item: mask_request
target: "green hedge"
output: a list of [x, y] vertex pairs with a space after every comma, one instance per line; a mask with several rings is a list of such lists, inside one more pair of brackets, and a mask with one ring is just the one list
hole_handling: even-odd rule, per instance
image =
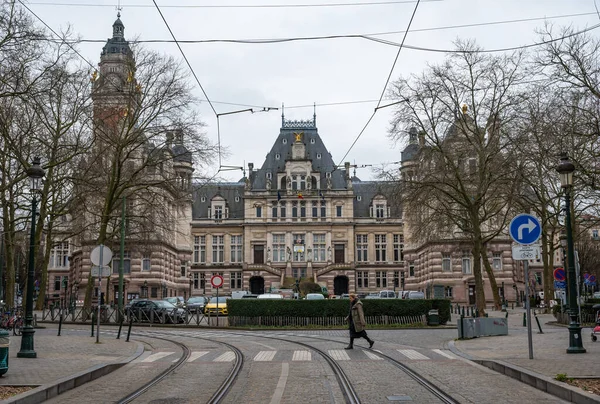
[[[349, 312], [349, 300], [345, 299], [317, 300], [282, 300], [260, 299], [229, 299], [227, 302], [229, 315], [247, 317], [273, 316], [294, 317], [334, 317], [347, 316]], [[366, 316], [379, 316], [383, 315], [394, 316], [414, 316], [426, 314], [432, 309], [438, 309], [440, 318], [440, 323], [444, 324], [450, 320], [450, 301], [445, 299], [415, 300], [393, 299], [364, 299], [363, 305]]]

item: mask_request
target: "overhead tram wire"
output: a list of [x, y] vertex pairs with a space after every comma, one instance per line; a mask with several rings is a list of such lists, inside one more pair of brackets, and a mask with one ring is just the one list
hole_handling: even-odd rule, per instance
[[353, 142], [348, 150], [342, 158], [337, 166], [341, 165], [344, 160], [353, 148], [364, 132], [376, 114], [379, 109], [380, 104], [383, 98], [388, 84], [395, 67], [401, 51], [415, 16], [417, 10], [421, 0], [418, 0], [415, 6], [402, 40], [389, 74], [387, 78], [381, 94], [378, 101], [377, 107], [373, 111], [370, 117], [366, 123]]
[[[322, 3], [296, 4], [263, 4], [247, 5], [243, 4], [225, 5], [163, 5], [162, 8], [178, 8], [223, 9], [231, 9], [240, 8], [244, 9], [263, 8], [314, 8], [337, 7], [353, 7], [376, 6], [385, 6], [403, 4], [409, 4], [416, 3], [418, 0], [390, 0], [389, 1], [363, 2]], [[30, 4], [60, 6], [100, 7], [114, 7], [110, 4], [86, 3], [70, 2], [30, 2]], [[139, 8], [148, 8], [153, 6], [144, 4], [123, 4], [122, 7]], [[441, 2], [445, 0], [420, 0], [424, 2]]]
[[78, 51], [68, 41], [63, 38], [53, 29], [40, 17], [34, 12], [22, 1], [18, 0], [18, 2], [32, 14], [36, 18], [48, 29], [58, 38], [61, 39], [61, 43], [65, 43], [72, 50], [82, 59], [95, 70], [97, 68], [89, 61]]

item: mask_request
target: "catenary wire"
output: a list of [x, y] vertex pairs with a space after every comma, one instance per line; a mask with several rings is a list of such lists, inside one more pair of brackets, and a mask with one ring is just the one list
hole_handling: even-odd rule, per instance
[[[386, 6], [391, 5], [416, 3], [418, 0], [396, 0], [392, 1], [364, 2], [350, 3], [352, 2], [338, 3], [316, 3], [302, 4], [298, 3], [294, 4], [263, 4], [247, 5], [243, 4], [225, 5], [178, 5], [174, 4], [160, 6], [164, 8], [177, 8], [228, 9], [243, 8], [241, 9], [258, 8], [295, 8], [338, 7], [353, 7], [376, 6]], [[99, 7], [114, 7], [110, 4], [85, 3], [71, 2], [30, 2], [30, 4], [41, 5], [64, 6]], [[142, 8], [148, 8], [153, 6], [145, 4], [121, 4], [121, 7]], [[441, 2], [445, 0], [420, 0], [424, 2]]]
[[[381, 95], [378, 101], [377, 107], [379, 107], [380, 103], [383, 98], [388, 84], [394, 69], [407, 36], [415, 16], [417, 10], [421, 0], [418, 0], [415, 6], [402, 40], [389, 74], [387, 78]], [[374, 117], [379, 108], [375, 108], [372, 113], [370, 117], [349, 148], [340, 161], [339, 166], [343, 162], [346, 157], [350, 152], [358, 141]]]
[[53, 29], [41, 18], [26, 5], [20, 0], [18, 0], [21, 5], [25, 8], [35, 17], [48, 29], [57, 37], [61, 39], [60, 43], [64, 43], [89, 65], [90, 65], [93, 70], [96, 67], [89, 61], [71, 45], [68, 41], [63, 38]]

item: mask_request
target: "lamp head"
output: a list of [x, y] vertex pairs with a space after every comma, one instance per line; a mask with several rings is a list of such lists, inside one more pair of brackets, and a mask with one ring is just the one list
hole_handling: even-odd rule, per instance
[[45, 174], [45, 171], [41, 168], [40, 163], [40, 157], [35, 157], [33, 161], [31, 166], [27, 170], [27, 174], [30, 179], [30, 187], [31, 191], [39, 191], [41, 188], [41, 181]]
[[561, 158], [561, 160], [556, 169], [560, 177], [561, 187], [565, 188], [573, 186], [573, 172], [575, 171], [575, 167], [571, 161], [569, 160], [568, 155], [564, 154]]
[[559, 237], [560, 243], [560, 245], [564, 248], [568, 247], [567, 246], [567, 237], [565, 229], [561, 230]]

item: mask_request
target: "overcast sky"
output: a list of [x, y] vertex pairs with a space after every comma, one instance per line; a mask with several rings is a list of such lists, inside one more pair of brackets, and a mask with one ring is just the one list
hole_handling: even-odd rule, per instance
[[[252, 162], [259, 168], [278, 134], [281, 125], [281, 104], [285, 102], [285, 118], [290, 119], [311, 119], [313, 112], [312, 103], [317, 102], [317, 124], [320, 135], [336, 163], [341, 161], [371, 115], [392, 67], [399, 48], [359, 38], [344, 38], [265, 44], [206, 43], [181, 45], [200, 81], [218, 113], [239, 110], [247, 107], [222, 104], [217, 101], [275, 107], [280, 110], [253, 114], [245, 113], [221, 117], [221, 144], [231, 152], [222, 165], [241, 166]], [[416, 3], [407, 1], [379, 0], [156, 0], [178, 40], [283, 38], [362, 34], [400, 43]], [[428, 30], [424, 29], [515, 20], [562, 16], [550, 20], [557, 25], [571, 25], [581, 28], [597, 24], [599, 20], [593, 0], [421, 0], [405, 44], [438, 49], [451, 49], [456, 38], [471, 38], [487, 50], [532, 44], [538, 40], [534, 29], [543, 25], [543, 20]], [[90, 0], [38, 0], [25, 3], [52, 28], [58, 30], [71, 26], [74, 33], [84, 39], [105, 39], [112, 36], [112, 25], [116, 17], [116, 1]], [[387, 137], [391, 108], [380, 110], [344, 160], [359, 165], [377, 165], [398, 162], [403, 145], [392, 145]], [[121, 15], [127, 38], [152, 39], [172, 39], [152, 0], [123, 0]], [[392, 80], [404, 75], [421, 72], [427, 64], [442, 61], [444, 54], [404, 48], [392, 74]], [[209, 105], [203, 102], [201, 111], [207, 135], [217, 142], [216, 118]], [[85, 43], [78, 48], [86, 58], [96, 65], [99, 60], [102, 43]], [[180, 58], [179, 51], [174, 43], [145, 45]], [[357, 176], [365, 181], [373, 177], [371, 167], [357, 169]], [[237, 180], [243, 175], [240, 170], [221, 173], [224, 179]], [[376, 101], [339, 105], [319, 105], [366, 100]], [[260, 5], [277, 7], [230, 7]], [[285, 6], [314, 5], [310, 7], [281, 7]], [[204, 98], [197, 85], [197, 96]], [[212, 175], [219, 167], [208, 169]], [[598, 35], [599, 29], [590, 34]]]

